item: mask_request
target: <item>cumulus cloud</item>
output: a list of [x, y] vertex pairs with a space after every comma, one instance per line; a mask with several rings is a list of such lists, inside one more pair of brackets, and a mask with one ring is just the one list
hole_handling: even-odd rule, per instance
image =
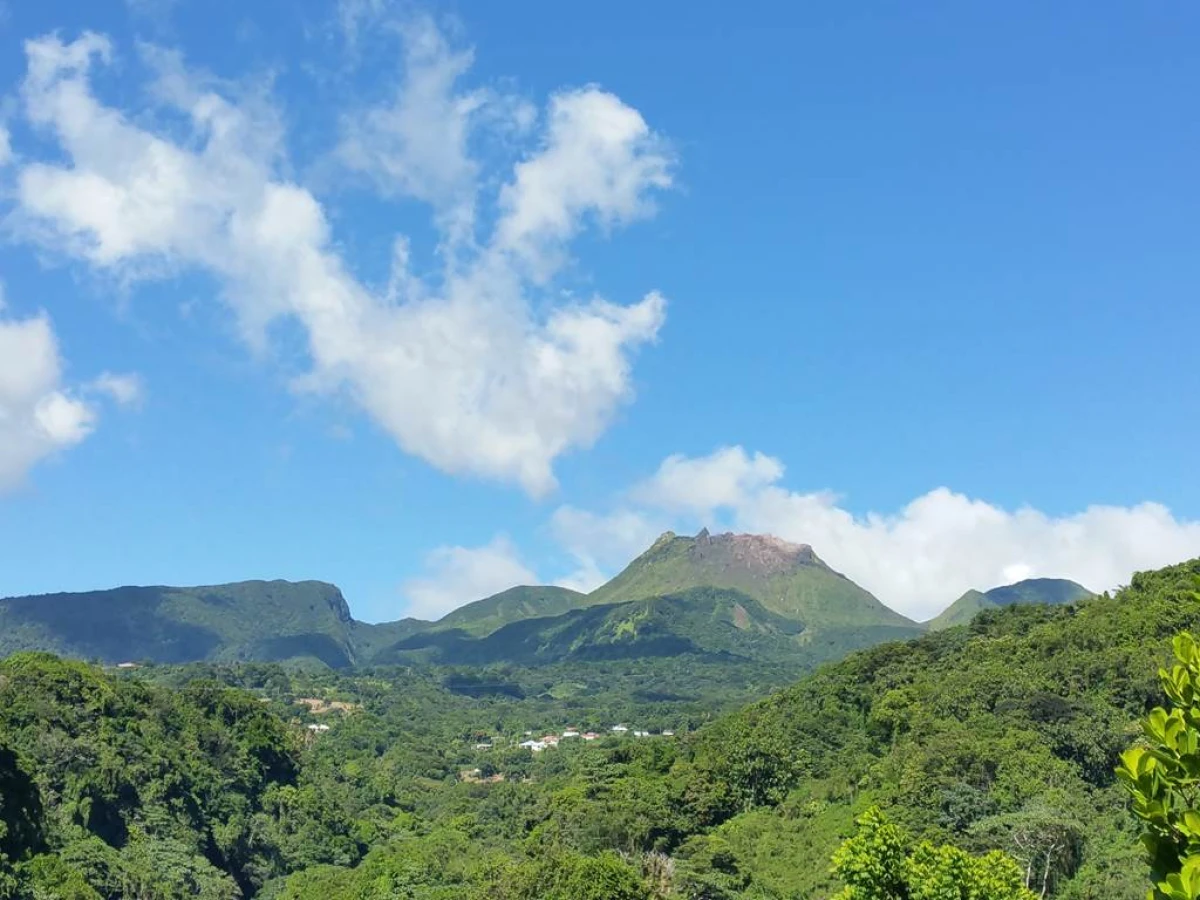
[[59, 451], [81, 442], [94, 428], [97, 416], [94, 408], [76, 396], [62, 384], [62, 363], [56, 338], [49, 320], [44, 314], [22, 319], [4, 316], [0, 311], [0, 492], [20, 486], [33, 466]]
[[783, 465], [777, 460], [761, 453], [749, 455], [740, 447], [724, 447], [707, 457], [690, 458], [678, 453], [665, 459], [654, 476], [633, 490], [634, 499], [648, 505], [670, 511], [702, 515], [719, 508], [736, 506], [746, 496], [757, 492], [779, 480], [783, 474]]
[[516, 166], [515, 179], [501, 190], [500, 203], [505, 212], [497, 230], [498, 245], [524, 258], [540, 277], [546, 277], [562, 260], [564, 243], [578, 232], [589, 216], [608, 228], [653, 213], [650, 189], [671, 186], [671, 158], [661, 138], [654, 134], [640, 114], [613, 95], [591, 87], [557, 94], [551, 100], [542, 150]]
[[425, 559], [429, 574], [408, 581], [402, 587], [402, 592], [409, 602], [406, 615], [429, 620], [436, 620], [464, 604], [487, 597], [517, 585], [540, 583], [536, 574], [522, 563], [514, 546], [508, 538], [500, 536], [485, 545], [473, 548], [458, 546], [437, 548]]
[[[218, 87], [190, 73], [169, 52], [149, 54], [158, 72], [152, 95], [163, 108], [128, 112], [105, 104], [92, 89], [91, 70], [115, 53], [108, 38], [89, 33], [68, 44], [53, 35], [27, 43], [28, 71], [22, 90], [26, 118], [60, 144], [66, 162], [32, 162], [18, 169], [19, 220], [28, 236], [130, 281], [194, 267], [215, 274], [248, 342], [263, 347], [270, 323], [286, 318], [302, 326], [310, 370], [294, 383], [298, 390], [343, 394], [355, 402], [404, 449], [445, 471], [519, 483], [534, 495], [554, 488], [553, 461], [567, 450], [592, 444], [632, 395], [631, 354], [655, 339], [665, 318], [665, 299], [655, 291], [626, 306], [599, 298], [563, 304], [539, 289], [569, 257], [569, 241], [591, 221], [607, 228], [650, 213], [654, 193], [671, 185], [671, 155], [634, 108], [594, 86], [552, 96], [543, 133], [500, 188], [495, 218], [488, 228], [476, 227], [475, 204], [482, 166], [468, 157], [469, 133], [489, 117], [477, 115], [483, 96], [455, 91], [470, 55], [453, 51], [427, 22], [406, 32], [407, 61], [397, 93], [385, 107], [349, 118], [340, 154], [380, 184], [430, 203], [443, 242], [468, 249], [447, 256], [443, 270], [428, 278], [415, 275], [404, 235], [399, 236], [387, 290], [375, 290], [355, 277], [336, 247], [324, 208], [310, 191], [282, 176], [286, 153], [277, 115], [263, 104], [232, 99]], [[153, 125], [159, 111], [187, 119], [190, 133]]]
[[[796, 492], [782, 485], [785, 468], [780, 460], [731, 446], [704, 457], [670, 456], [653, 476], [630, 491], [623, 507], [603, 515], [563, 507], [554, 518], [555, 531], [584, 570], [598, 562], [587, 548], [592, 545], [624, 550], [624, 561], [647, 546], [649, 536], [669, 527], [683, 531], [702, 525], [771, 535], [811, 545], [826, 562], [871, 591], [889, 606], [920, 621], [933, 616], [969, 588], [985, 589], [1029, 577], [1067, 577], [1099, 592], [1125, 584], [1133, 572], [1174, 563], [1200, 554], [1200, 522], [1179, 520], [1164, 506], [1148, 502], [1130, 507], [1092, 506], [1071, 515], [1052, 516], [1031, 508], [1009, 510], [941, 487], [915, 499], [897, 512], [856, 515], [843, 508], [834, 494]], [[597, 566], [610, 574], [621, 560]]]

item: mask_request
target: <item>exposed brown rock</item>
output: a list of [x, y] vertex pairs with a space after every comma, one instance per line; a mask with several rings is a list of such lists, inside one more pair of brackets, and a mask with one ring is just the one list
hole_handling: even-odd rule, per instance
[[712, 535], [704, 528], [693, 540], [688, 552], [696, 559], [713, 564], [744, 568], [757, 575], [767, 576], [786, 572], [798, 566], [818, 566], [827, 568], [815, 553], [810, 545], [792, 543], [771, 535], [736, 534], [730, 533]]

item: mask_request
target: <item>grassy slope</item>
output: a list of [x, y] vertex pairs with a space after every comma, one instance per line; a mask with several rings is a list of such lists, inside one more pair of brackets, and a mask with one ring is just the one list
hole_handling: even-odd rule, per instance
[[[895, 638], [898, 629], [887, 626], [869, 626], [808, 632], [801, 623], [766, 609], [761, 603], [739, 592], [715, 588], [697, 588], [668, 595], [568, 611], [562, 615], [513, 622], [480, 639], [459, 631], [424, 631], [407, 637], [373, 658], [373, 662], [431, 662], [448, 665], [487, 665], [501, 663], [530, 666], [636, 659], [647, 661], [687, 658], [725, 664], [776, 664], [797, 675], [858, 649]], [[730, 679], [739, 677], [731, 668]]]
[[772, 613], [752, 598], [732, 591], [700, 588], [678, 594], [570, 610], [560, 615], [515, 621], [479, 639], [462, 631], [436, 631], [419, 633], [399, 643], [400, 658], [414, 654], [449, 664], [509, 662], [520, 664], [551, 664], [565, 661], [675, 656], [686, 654], [752, 659], [797, 657], [799, 624]]
[[439, 629], [459, 629], [469, 634], [483, 636], [513, 622], [527, 619], [559, 615], [581, 606], [585, 594], [558, 586], [518, 586], [459, 608], [437, 621], [432, 627]]
[[887, 608], [868, 592], [817, 560], [780, 573], [760, 575], [743, 566], [733, 565], [720, 556], [706, 556], [697, 551], [697, 539], [672, 535], [665, 535], [616, 577], [587, 596], [587, 603], [604, 604], [674, 593], [701, 586], [712, 586], [740, 591], [760, 601], [768, 610], [814, 627], [891, 626], [911, 631], [897, 632], [896, 638], [918, 633], [915, 623]]
[[985, 609], [995, 608], [995, 604], [991, 603], [983, 592], [972, 589], [967, 591], [953, 603], [939, 614], [925, 623], [928, 630], [936, 631], [955, 626], [968, 624], [978, 613]]

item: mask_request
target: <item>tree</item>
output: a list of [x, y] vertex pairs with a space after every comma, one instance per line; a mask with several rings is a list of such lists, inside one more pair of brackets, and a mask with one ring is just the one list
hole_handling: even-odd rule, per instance
[[1062, 791], [1053, 790], [1027, 803], [1019, 811], [987, 817], [972, 825], [971, 833], [987, 840], [993, 845], [1001, 843], [1024, 868], [1024, 886], [1037, 892], [1044, 899], [1059, 878], [1072, 875], [1079, 862], [1085, 829], [1080, 820], [1066, 810], [1069, 800]]
[[1200, 897], [1200, 720], [1200, 649], [1191, 633], [1184, 632], [1174, 637], [1173, 648], [1177, 663], [1169, 670], [1161, 668], [1158, 675], [1172, 709], [1154, 708], [1142, 723], [1146, 744], [1132, 747], [1124, 752], [1116, 774], [1131, 796], [1134, 814], [1143, 822], [1142, 840], [1149, 857], [1152, 885], [1147, 900], [1195, 900]]
[[1001, 851], [993, 851], [978, 858], [952, 845], [936, 845], [927, 841], [913, 847], [905, 830], [887, 820], [878, 808], [873, 807], [857, 820], [859, 831], [842, 844], [832, 857], [832, 872], [847, 884], [834, 900], [1034, 900], [1034, 895], [1024, 886], [1022, 873], [1017, 863]]

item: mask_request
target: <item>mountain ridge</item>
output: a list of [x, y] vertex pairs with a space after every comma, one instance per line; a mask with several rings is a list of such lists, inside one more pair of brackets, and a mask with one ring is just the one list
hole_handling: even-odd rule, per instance
[[[980, 609], [1030, 602], [1067, 603], [1092, 594], [1076, 583], [1060, 579], [1032, 579], [985, 592], [969, 591], [931, 621], [919, 624], [888, 608], [870, 593], [826, 564], [809, 544], [792, 543], [770, 535], [711, 533], [705, 528], [691, 538], [666, 531], [613, 578], [587, 595], [558, 586], [520, 585], [462, 606], [434, 622], [410, 618], [375, 624], [356, 620], [340, 588], [323, 581], [256, 580], [190, 587], [129, 585], [97, 591], [0, 598], [0, 655], [29, 648], [102, 661], [206, 662], [312, 660], [335, 669], [387, 660], [427, 658], [466, 664], [482, 659], [503, 660], [503, 647], [530, 663], [672, 647], [679, 653], [726, 653], [735, 658], [749, 645], [770, 658], [828, 656], [828, 648], [853, 649], [969, 621]], [[626, 644], [611, 639], [613, 623], [630, 622], [649, 616], [658, 630], [654, 642], [643, 636]], [[734, 606], [767, 636], [753, 642], [723, 629]], [[560, 646], [565, 634], [574, 634], [572, 647]], [[673, 625], [662, 611], [673, 610]], [[701, 607], [686, 607], [687, 597]]]
[[1025, 604], [1065, 605], [1095, 596], [1095, 594], [1076, 582], [1067, 579], [1053, 578], [1029, 578], [1007, 585], [996, 587], [984, 592], [973, 589], [967, 591], [939, 614], [923, 623], [928, 630], [935, 631], [968, 623], [983, 610]]
[[90, 592], [61, 592], [0, 599], [0, 655], [28, 649], [45, 650], [67, 656], [116, 662], [149, 659], [160, 662], [313, 659], [335, 668], [352, 665], [356, 656], [348, 634], [354, 621], [344, 596], [334, 584], [311, 580], [293, 582], [277, 579], [188, 587], [164, 586], [125, 586]]

